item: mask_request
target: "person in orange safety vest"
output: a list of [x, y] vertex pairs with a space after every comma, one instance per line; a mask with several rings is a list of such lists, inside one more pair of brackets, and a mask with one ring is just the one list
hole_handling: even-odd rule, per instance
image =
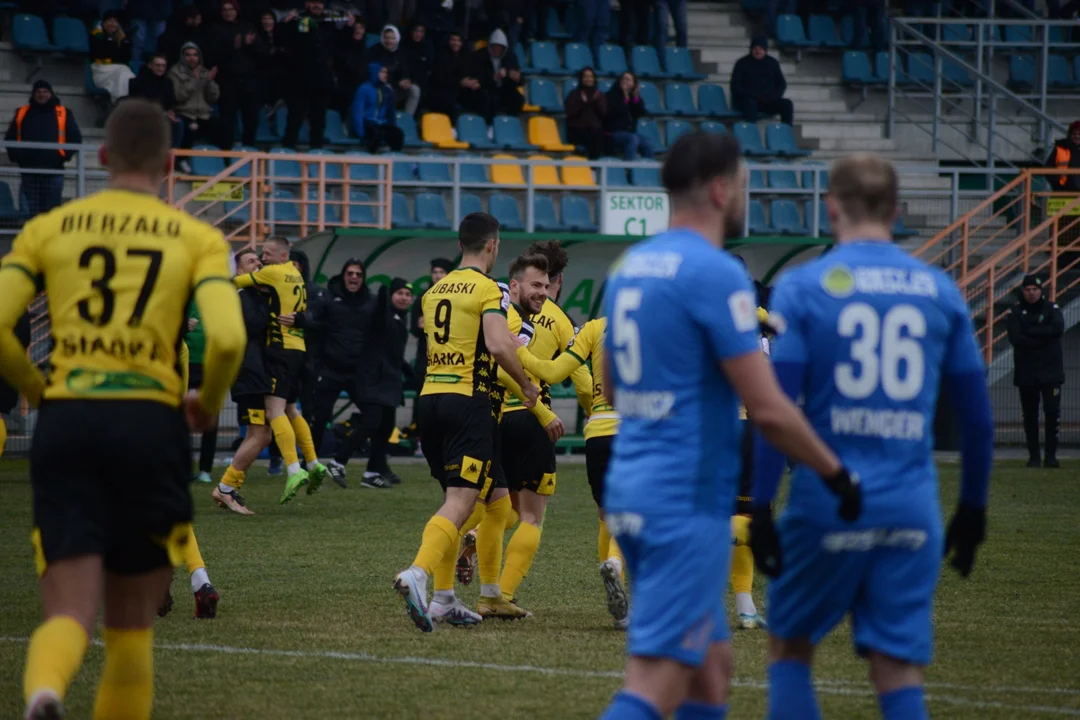
[[[1080, 119], [1070, 125], [1067, 137], [1056, 142], [1045, 164], [1047, 167], [1080, 170]], [[1080, 174], [1064, 175], [1058, 176], [1051, 176], [1051, 183], [1054, 190], [1059, 192], [1064, 191], [1080, 192]]]

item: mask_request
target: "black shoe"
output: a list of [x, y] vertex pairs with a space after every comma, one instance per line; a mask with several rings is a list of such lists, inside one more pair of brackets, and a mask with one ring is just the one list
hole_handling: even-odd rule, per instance
[[1055, 469], [1060, 468], [1060, 463], [1056, 458], [1052, 457], [1047, 457], [1043, 463], [1043, 468], [1053, 468]]
[[340, 487], [344, 489], [348, 488], [346, 481], [346, 471], [345, 466], [340, 464], [335, 461], [332, 461], [326, 466], [332, 480]]
[[205, 583], [194, 595], [196, 605], [195, 614], [195, 618], [200, 619], [214, 619], [216, 616], [216, 610], [219, 599], [219, 595], [210, 583]]
[[366, 476], [362, 479], [361, 484], [362, 487], [381, 489], [390, 489], [393, 485], [386, 479], [380, 475], [374, 476]]
[[398, 485], [402, 483], [402, 479], [398, 475], [392, 471], [387, 472], [382, 474], [381, 477], [388, 481], [393, 485]]
[[171, 592], [167, 590], [163, 602], [159, 607], [157, 611], [158, 617], [165, 617], [172, 610], [174, 603], [173, 597], [171, 596]]
[[1026, 467], [1031, 468], [1037, 468], [1041, 467], [1041, 463], [1038, 457], [1033, 457], [1026, 463]]

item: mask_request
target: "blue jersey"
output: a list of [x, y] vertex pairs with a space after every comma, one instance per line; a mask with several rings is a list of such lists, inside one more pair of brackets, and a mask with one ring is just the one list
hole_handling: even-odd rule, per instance
[[[936, 468], [933, 458], [933, 423], [942, 376], [979, 372], [983, 367], [966, 304], [951, 279], [894, 246], [880, 242], [849, 243], [783, 276], [773, 292], [770, 316], [781, 332], [772, 344], [772, 360], [781, 374], [785, 363], [804, 367], [801, 384], [805, 412], [815, 430], [862, 482], [864, 505], [860, 526], [936, 527], [940, 522]], [[836, 499], [810, 469], [800, 466], [793, 477], [787, 513], [836, 524]]]
[[616, 406], [622, 419], [606, 481], [605, 511], [623, 511], [654, 515], [685, 515], [696, 512], [730, 513], [734, 503], [741, 463], [739, 449], [741, 434], [738, 398], [719, 367], [720, 361], [760, 350], [755, 296], [745, 269], [731, 256], [694, 232], [674, 229], [638, 244], [627, 252], [612, 269], [605, 288], [605, 307], [609, 325], [604, 344], [611, 360]]

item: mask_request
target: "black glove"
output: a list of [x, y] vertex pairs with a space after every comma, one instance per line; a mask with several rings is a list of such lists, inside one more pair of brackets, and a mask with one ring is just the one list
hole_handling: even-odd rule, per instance
[[847, 469], [842, 467], [835, 475], [821, 478], [829, 490], [840, 498], [839, 517], [848, 522], [854, 522], [860, 517], [862, 508], [862, 497], [860, 481], [857, 474], [850, 474]]
[[779, 536], [773, 521], [772, 513], [769, 507], [754, 509], [749, 527], [750, 537], [750, 546], [756, 565], [763, 573], [772, 578], [778, 577], [782, 570], [782, 556]]
[[977, 547], [984, 542], [986, 531], [986, 508], [960, 503], [948, 527], [945, 540], [944, 555], [947, 559], [951, 551], [956, 548], [950, 563], [963, 578], [967, 578], [972, 571]]

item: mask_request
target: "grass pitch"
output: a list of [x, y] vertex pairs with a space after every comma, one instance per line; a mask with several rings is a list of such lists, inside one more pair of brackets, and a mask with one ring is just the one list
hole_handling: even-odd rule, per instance
[[[558, 491], [547, 514], [541, 551], [518, 597], [537, 617], [517, 623], [488, 623], [473, 629], [442, 628], [425, 636], [412, 626], [391, 586], [393, 575], [412, 561], [425, 520], [440, 502], [439, 490], [422, 465], [399, 466], [404, 484], [390, 491], [359, 489], [360, 463], [353, 464], [352, 488], [345, 492], [328, 482], [321, 493], [278, 506], [282, 480], [253, 469], [244, 492], [257, 516], [246, 518], [214, 509], [208, 486], [193, 486], [197, 511], [196, 531], [212, 581], [222, 597], [217, 620], [195, 621], [187, 574], [180, 568], [172, 588], [177, 604], [172, 614], [156, 624], [156, 718], [596, 718], [620, 684], [625, 637], [611, 629], [595, 559], [596, 520], [582, 465], [562, 464]], [[944, 570], [936, 610], [936, 659], [928, 674], [930, 710], [935, 717], [985, 720], [1080, 716], [1080, 582], [1076, 559], [1080, 544], [1080, 476], [1074, 462], [1057, 471], [1028, 470], [1004, 461], [995, 468], [988, 539], [967, 582]], [[21, 711], [21, 675], [26, 639], [38, 621], [39, 609], [30, 544], [30, 492], [25, 461], [0, 463], [0, 664], [0, 717], [18, 717]], [[853, 656], [846, 628], [841, 628], [820, 647], [815, 677], [825, 718], [878, 718], [863, 663]], [[729, 718], [764, 717], [765, 634], [755, 631], [735, 633], [736, 677]], [[93, 646], [68, 698], [70, 718], [88, 718], [102, 659], [102, 648]], [[943, 506], [953, 508], [957, 490], [957, 466], [942, 466]], [[467, 602], [476, 603], [477, 584], [458, 591]], [[764, 584], [759, 574], [755, 588], [759, 605]]]

